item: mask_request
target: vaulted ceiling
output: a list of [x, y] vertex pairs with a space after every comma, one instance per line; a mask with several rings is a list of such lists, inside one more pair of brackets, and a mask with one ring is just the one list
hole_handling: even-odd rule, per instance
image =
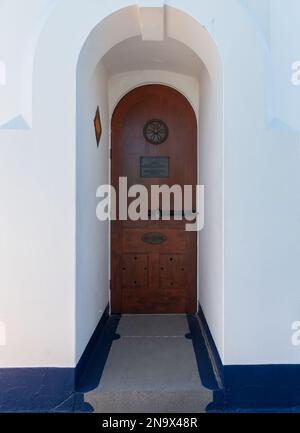
[[117, 45], [104, 56], [103, 61], [106, 69], [109, 75], [126, 72], [134, 70], [166, 70], [191, 76], [197, 78], [200, 76], [203, 64], [199, 58], [192, 50], [181, 43], [170, 38], [166, 38], [162, 41], [144, 41], [139, 37], [133, 37], [122, 42]]

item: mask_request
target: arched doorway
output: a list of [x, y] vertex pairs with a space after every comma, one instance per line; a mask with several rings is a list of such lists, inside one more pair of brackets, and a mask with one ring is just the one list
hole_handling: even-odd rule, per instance
[[[120, 208], [118, 221], [112, 221], [112, 283], [111, 300], [113, 313], [135, 313], [152, 314], [197, 313], [197, 233], [185, 231], [186, 220], [184, 215], [196, 208], [195, 196], [189, 210], [184, 208], [183, 198], [180, 192], [189, 184], [194, 190], [197, 183], [197, 120], [192, 107], [183, 95], [170, 87], [159, 85], [148, 85], [139, 87], [128, 94], [119, 102], [112, 119], [112, 183], [121, 198], [119, 183], [120, 177], [127, 179], [127, 188], [137, 185], [144, 186], [148, 194], [146, 206], [146, 220], [120, 220]], [[154, 186], [159, 187], [169, 187], [172, 194], [161, 193], [158, 200], [160, 212], [159, 220], [153, 208], [153, 196], [150, 189]], [[179, 202], [174, 198], [176, 190], [179, 194]], [[127, 203], [134, 202], [133, 197]]]
[[[110, 265], [110, 230], [108, 221], [99, 222], [95, 216], [95, 208], [98, 202], [95, 198], [95, 193], [100, 185], [111, 183], [109, 148], [111, 118], [117, 104], [128, 92], [140, 86], [152, 84], [172, 87], [186, 97], [194, 109], [200, 127], [197, 136], [198, 155], [202, 158], [194, 158], [198, 168], [197, 185], [205, 185], [205, 228], [197, 237], [198, 248], [197, 273], [197, 298], [202, 300], [202, 305], [208, 316], [214, 314], [212, 321], [219, 327], [215, 332], [221, 348], [222, 325], [223, 233], [222, 181], [223, 141], [223, 66], [217, 47], [208, 33], [189, 15], [167, 6], [164, 10], [168, 21], [167, 32], [162, 40], [145, 40], [134, 33], [136, 20], [135, 8], [125, 9], [109, 16], [95, 27], [82, 48], [77, 67], [77, 113], [76, 180], [77, 211], [76, 224], [76, 351], [78, 360], [84, 350], [94, 329], [107, 306], [112, 306], [113, 296], [110, 283], [114, 276], [114, 271]], [[102, 124], [102, 135], [100, 146], [96, 146], [92, 120], [99, 105]], [[110, 32], [119, 27], [123, 29], [128, 18], [128, 34], [110, 38]], [[103, 47], [98, 44], [110, 40], [112, 45]], [[150, 19], [148, 8], [143, 14]], [[196, 312], [197, 305], [191, 310]], [[176, 25], [180, 20], [180, 28]], [[119, 20], [124, 24], [118, 25]]]

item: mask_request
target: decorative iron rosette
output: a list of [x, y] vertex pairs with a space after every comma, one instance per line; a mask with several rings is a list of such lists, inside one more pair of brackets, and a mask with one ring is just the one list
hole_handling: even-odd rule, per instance
[[159, 145], [165, 142], [167, 139], [169, 135], [169, 129], [165, 122], [159, 119], [150, 119], [146, 124], [144, 128], [144, 136], [146, 140], [150, 143], [155, 145]]

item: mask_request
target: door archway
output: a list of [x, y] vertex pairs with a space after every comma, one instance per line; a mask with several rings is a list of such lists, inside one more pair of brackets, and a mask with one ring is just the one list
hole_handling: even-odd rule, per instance
[[[65, 198], [64, 206], [68, 211], [67, 216], [68, 226], [60, 228], [69, 234], [69, 241], [66, 245], [69, 266], [63, 288], [58, 280], [56, 287], [59, 294], [65, 293], [60, 305], [64, 313], [61, 319], [65, 321], [65, 310], [69, 311], [69, 317], [75, 317], [74, 321], [70, 321], [73, 349], [67, 354], [77, 363], [109, 302], [109, 267], [108, 253], [109, 247], [108, 224], [103, 223], [100, 229], [95, 216], [95, 190], [99, 185], [109, 183], [109, 145], [108, 108], [106, 102], [109, 85], [104, 79], [98, 91], [91, 91], [90, 85], [95, 76], [99, 77], [99, 63], [106, 53], [119, 43], [127, 39], [141, 35], [144, 19], [148, 17], [151, 24], [151, 8], [144, 8], [126, 1], [121, 5], [116, 3], [107, 9], [97, 3], [94, 8], [86, 10], [86, 2], [80, 0], [76, 3], [74, 16], [69, 25], [75, 28], [76, 37], [71, 40], [61, 37], [66, 33], [57, 31], [65, 21], [57, 21], [64, 13], [65, 8], [70, 9], [69, 1], [59, 3], [59, 12], [50, 16], [35, 51], [34, 85], [33, 112], [36, 139], [56, 157], [60, 154], [60, 164], [57, 168], [65, 180], [63, 188], [57, 185], [60, 177], [52, 179], [52, 168], [44, 167], [43, 174], [49, 176]], [[198, 115], [201, 126], [199, 142], [202, 157], [199, 184], [205, 185], [210, 198], [205, 207], [208, 215], [205, 231], [199, 244], [199, 253], [202, 257], [202, 267], [199, 271], [198, 286], [203, 308], [219, 350], [223, 355], [223, 311], [224, 307], [223, 284], [223, 126], [224, 113], [223, 94], [224, 63], [227, 53], [223, 46], [228, 38], [215, 39], [204, 25], [209, 16], [214, 17], [215, 9], [212, 3], [207, 3], [207, 13], [196, 11], [188, 5], [182, 9], [182, 4], [175, 2], [159, 9], [165, 16], [165, 37], [171, 38], [183, 44], [190, 49], [202, 60], [204, 67], [199, 73], [202, 84], [201, 95], [203, 103]], [[93, 120], [97, 106], [100, 105], [103, 135], [101, 145], [96, 148], [93, 127]], [[230, 92], [231, 81], [235, 83], [237, 69], [230, 66], [230, 72], [226, 76]], [[55, 91], [48, 86], [50, 69], [52, 74], [51, 79], [55, 81]], [[49, 129], [46, 137], [44, 132], [48, 127], [50, 117], [57, 127]], [[81, 203], [87, 204], [84, 188], [89, 191], [89, 201], [83, 212]], [[253, 79], [256, 69], [246, 71]], [[233, 50], [239, 58], [239, 45]], [[71, 289], [68, 293], [62, 290], [65, 285]], [[252, 52], [253, 39], [247, 53]], [[62, 102], [57, 106], [57, 94]], [[239, 12], [240, 22], [245, 18]], [[74, 113], [66, 119], [65, 113]], [[70, 304], [70, 295], [75, 302]], [[52, 71], [53, 63], [58, 66]], [[226, 65], [233, 65], [231, 59]], [[229, 41], [234, 40], [229, 33]]]

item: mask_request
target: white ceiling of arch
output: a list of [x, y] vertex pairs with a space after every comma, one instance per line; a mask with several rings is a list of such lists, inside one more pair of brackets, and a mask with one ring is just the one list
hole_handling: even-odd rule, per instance
[[109, 51], [103, 58], [103, 62], [108, 74], [112, 75], [131, 71], [146, 70], [165, 70], [190, 76], [200, 79], [201, 71], [204, 66], [201, 60], [192, 50], [181, 43], [170, 38], [166, 38], [162, 41], [144, 41], [139, 37], [133, 37], [118, 44]]

